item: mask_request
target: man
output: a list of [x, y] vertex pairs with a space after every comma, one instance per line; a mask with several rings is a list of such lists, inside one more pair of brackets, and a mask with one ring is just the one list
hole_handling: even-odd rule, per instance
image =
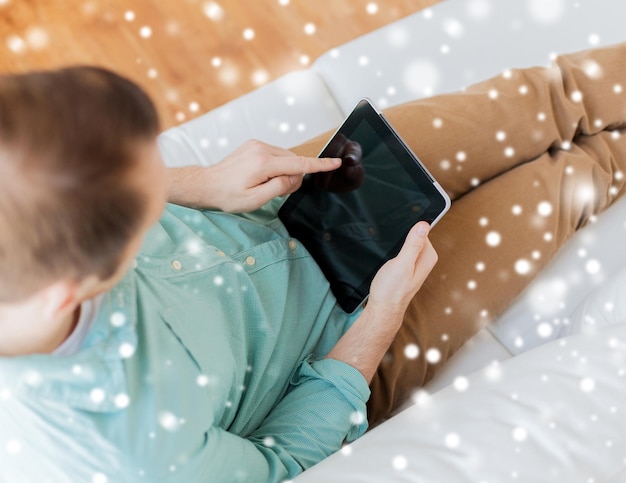
[[[256, 142], [247, 143], [215, 167], [163, 171], [153, 140], [158, 128], [146, 97], [128, 82], [102, 70], [78, 69], [3, 78], [0, 84], [0, 184], [0, 274], [0, 429], [7, 451], [0, 453], [0, 478], [10, 481], [281, 481], [297, 474], [363, 432], [368, 420], [374, 423], [386, 418], [466, 340], [501, 311], [570, 236], [623, 192], [626, 163], [626, 96], [622, 88], [626, 44], [560, 57], [552, 68], [512, 71], [456, 94], [406, 104], [386, 111], [389, 119], [455, 201], [451, 209], [432, 233], [421, 223], [411, 231], [399, 256], [383, 267], [374, 280], [368, 305], [353, 317], [340, 312], [319, 269], [275, 217], [277, 196], [298, 188], [303, 173], [339, 169], [336, 160], [305, 158]], [[293, 149], [300, 154], [314, 155], [321, 140]], [[168, 185], [171, 205], [161, 214]], [[422, 287], [437, 258], [439, 263]]]
[[[269, 481], [293, 475], [337, 449], [346, 437], [353, 438], [364, 432], [368, 383], [401, 322], [404, 310], [437, 259], [423, 223], [414, 228], [398, 258], [387, 265], [373, 283], [369, 306], [355, 319], [340, 312], [330, 294], [327, 283], [304, 249], [271, 218], [269, 208], [238, 217], [228, 211], [255, 211], [272, 198], [296, 190], [304, 173], [337, 169], [341, 160], [307, 158], [251, 141], [218, 166], [208, 169], [183, 168], [165, 172], [156, 147], [157, 119], [150, 101], [136, 86], [110, 72], [89, 67], [3, 77], [0, 83], [0, 156], [4, 182], [0, 206], [2, 225], [0, 332], [0, 427], [8, 452], [1, 455], [0, 478], [4, 481], [233, 481]], [[224, 210], [206, 213], [171, 204], [163, 214], [167, 191], [174, 202]], [[140, 256], [135, 258], [145, 236]]]

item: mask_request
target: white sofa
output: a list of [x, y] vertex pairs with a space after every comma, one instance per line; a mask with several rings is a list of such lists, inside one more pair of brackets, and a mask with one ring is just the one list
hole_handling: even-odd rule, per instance
[[[626, 328], [618, 324], [598, 332], [602, 336], [567, 335], [575, 330], [568, 323], [571, 312], [596, 287], [626, 265], [626, 199], [622, 198], [593, 224], [580, 231], [497, 322], [475, 335], [416, 397], [414, 405], [297, 478], [297, 482], [380, 482], [395, 481], [452, 482], [550, 481], [569, 482], [626, 482]], [[215, 163], [247, 139], [254, 138], [288, 148], [337, 126], [361, 97], [370, 97], [381, 108], [419, 97], [453, 91], [511, 68], [549, 64], [553, 55], [626, 41], [626, 3], [613, 0], [444, 0], [438, 4], [325, 53], [307, 70], [293, 72], [198, 118], [164, 132], [159, 140], [165, 162], [172, 166]]]

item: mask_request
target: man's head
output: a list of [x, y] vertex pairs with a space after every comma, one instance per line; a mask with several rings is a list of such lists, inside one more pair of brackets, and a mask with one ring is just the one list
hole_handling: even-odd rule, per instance
[[159, 128], [157, 115], [151, 101], [135, 84], [106, 70], [88, 67], [76, 67], [53, 71], [0, 77], [0, 305], [17, 303], [61, 280], [78, 283], [88, 278], [106, 281], [116, 277], [138, 246], [142, 235], [155, 220], [163, 206], [165, 181], [155, 142]]

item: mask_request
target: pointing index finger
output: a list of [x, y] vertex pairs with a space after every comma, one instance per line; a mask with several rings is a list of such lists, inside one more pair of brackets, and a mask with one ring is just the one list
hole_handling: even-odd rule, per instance
[[280, 173], [286, 175], [299, 174], [304, 174], [320, 172], [331, 171], [338, 168], [342, 162], [340, 158], [315, 158], [300, 156], [296, 156], [292, 158], [283, 158], [284, 160], [280, 168], [284, 172]]

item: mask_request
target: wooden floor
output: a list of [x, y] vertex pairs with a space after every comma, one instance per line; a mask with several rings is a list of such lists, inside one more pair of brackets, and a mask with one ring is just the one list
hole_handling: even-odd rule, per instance
[[145, 88], [157, 104], [164, 128], [192, 118], [290, 71], [305, 68], [325, 51], [395, 20], [434, 4], [440, 0], [391, 0], [376, 2], [364, 0], [113, 0], [0, 0], [0, 72], [16, 72], [79, 63], [97, 64], [113, 69], [133, 79]]

